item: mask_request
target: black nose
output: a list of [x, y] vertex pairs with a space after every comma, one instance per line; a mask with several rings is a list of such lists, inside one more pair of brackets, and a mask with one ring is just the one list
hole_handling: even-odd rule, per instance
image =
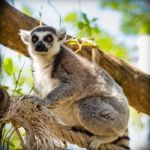
[[40, 41], [36, 44], [35, 49], [36, 51], [41, 52], [47, 52], [48, 50], [42, 41]]

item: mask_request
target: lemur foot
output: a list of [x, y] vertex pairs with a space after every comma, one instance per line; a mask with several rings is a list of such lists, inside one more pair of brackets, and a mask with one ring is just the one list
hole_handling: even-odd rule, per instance
[[98, 139], [97, 136], [92, 136], [94, 137], [91, 137], [88, 150], [98, 150], [101, 144], [99, 137]]

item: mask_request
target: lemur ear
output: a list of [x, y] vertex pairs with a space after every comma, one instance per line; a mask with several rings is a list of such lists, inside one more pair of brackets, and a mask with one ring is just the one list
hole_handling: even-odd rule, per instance
[[30, 31], [24, 30], [21, 29], [19, 33], [20, 36], [22, 41], [27, 45], [29, 44]]
[[61, 41], [65, 39], [66, 35], [66, 29], [65, 28], [61, 28], [61, 29], [57, 31], [58, 40]]

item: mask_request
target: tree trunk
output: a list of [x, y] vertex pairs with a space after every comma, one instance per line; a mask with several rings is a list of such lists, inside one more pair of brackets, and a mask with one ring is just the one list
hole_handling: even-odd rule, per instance
[[[125, 93], [128, 98], [130, 105], [132, 106], [140, 112], [142, 112], [150, 115], [150, 75], [146, 74], [143, 72], [134, 67], [129, 65], [123, 61], [113, 56], [104, 53], [96, 47], [91, 45], [87, 46], [83, 45], [81, 49], [78, 53], [88, 59], [92, 59], [92, 54], [93, 48], [96, 55], [96, 63], [101, 66], [110, 73], [113, 78], [121, 85]], [[24, 29], [29, 30], [33, 28], [34, 27], [39, 25], [39, 21], [23, 14], [5, 2], [5, 1], [1, 0], [0, 3], [0, 43], [7, 47], [11, 48], [11, 49], [23, 54], [27, 56], [29, 56], [27, 50], [25, 46], [21, 41], [19, 35], [18, 36], [19, 29]], [[70, 47], [73, 51], [76, 51], [79, 47], [77, 44], [73, 45], [69, 44], [67, 41], [66, 46]], [[79, 41], [80, 44], [83, 41]]]

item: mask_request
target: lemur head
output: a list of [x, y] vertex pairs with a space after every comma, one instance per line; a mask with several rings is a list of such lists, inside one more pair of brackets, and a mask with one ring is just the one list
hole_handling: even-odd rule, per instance
[[39, 27], [32, 29], [34, 30], [28, 31], [24, 30], [20, 30], [20, 33], [19, 33], [23, 42], [27, 45], [28, 45], [28, 49], [31, 56], [34, 55], [47, 55], [52, 54], [50, 55], [57, 53], [59, 50], [63, 40], [64, 40], [66, 33], [66, 32], [65, 28], [59, 29], [61, 30], [56, 30], [55, 28], [47, 26], [41, 26], [43, 27]]

